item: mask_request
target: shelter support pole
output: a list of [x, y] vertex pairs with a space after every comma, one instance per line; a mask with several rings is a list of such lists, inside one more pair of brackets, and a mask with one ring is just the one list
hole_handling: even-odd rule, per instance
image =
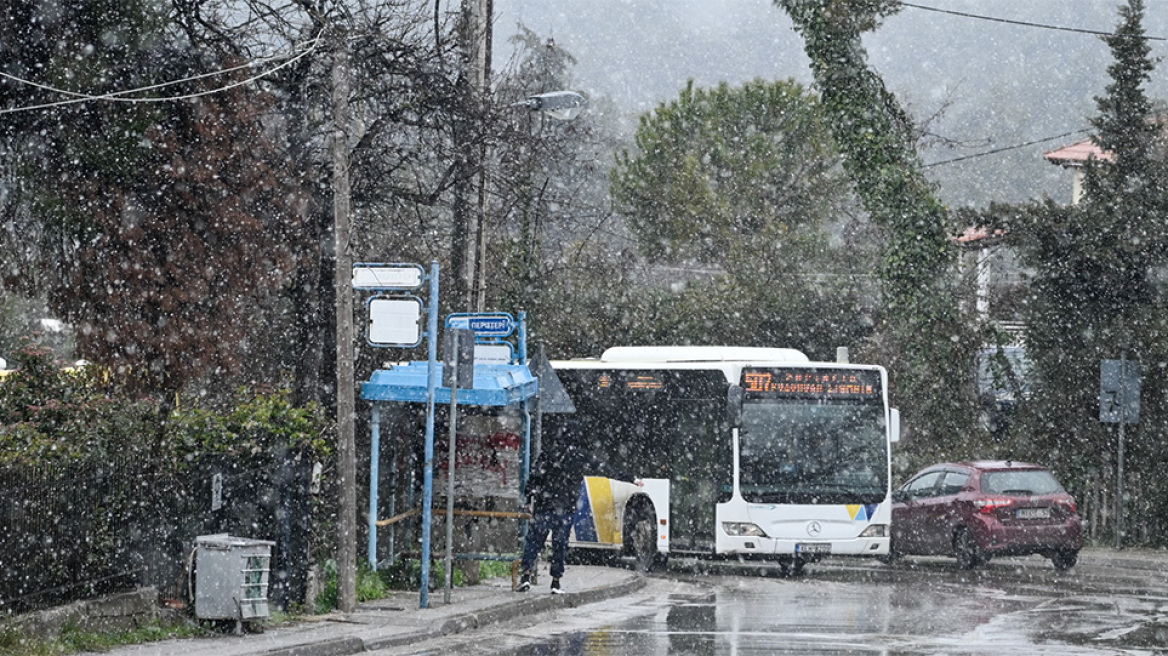
[[379, 498], [380, 433], [380, 416], [381, 402], [374, 402], [372, 406], [371, 425], [370, 470], [368, 528], [368, 563], [375, 572], [377, 568], [377, 529]]
[[428, 359], [427, 409], [423, 472], [422, 527], [420, 601], [420, 608], [429, 608], [429, 598], [432, 518], [435, 409], [439, 373], [437, 359], [438, 319], [438, 278], [439, 264], [434, 260], [431, 268], [429, 312], [427, 333]]

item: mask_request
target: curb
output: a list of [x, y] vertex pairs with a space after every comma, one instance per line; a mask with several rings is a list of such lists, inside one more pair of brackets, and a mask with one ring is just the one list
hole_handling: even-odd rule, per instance
[[647, 584], [642, 576], [626, 582], [565, 595], [534, 597], [504, 603], [479, 611], [466, 613], [436, 621], [427, 627], [391, 637], [364, 640], [358, 637], [336, 638], [263, 652], [264, 656], [347, 656], [364, 652], [409, 645], [416, 642], [459, 633], [523, 616], [538, 614], [561, 608], [572, 608], [630, 594], [642, 588]]
[[1168, 560], [1157, 561], [1138, 557], [1128, 557], [1109, 555], [1096, 555], [1080, 553], [1079, 563], [1136, 570], [1163, 571], [1168, 570]]
[[365, 651], [364, 642], [359, 638], [352, 637], [348, 638], [337, 638], [264, 652], [265, 656], [347, 656]]

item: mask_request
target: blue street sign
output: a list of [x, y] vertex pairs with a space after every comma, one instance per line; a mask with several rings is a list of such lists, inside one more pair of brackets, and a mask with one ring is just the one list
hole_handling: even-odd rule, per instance
[[515, 329], [515, 321], [509, 313], [462, 313], [449, 315], [446, 321], [446, 326], [453, 329], [470, 330], [474, 332], [476, 337], [509, 337]]
[[1106, 359], [1101, 361], [1100, 416], [1100, 421], [1108, 423], [1139, 423], [1140, 408], [1141, 376], [1139, 361]]

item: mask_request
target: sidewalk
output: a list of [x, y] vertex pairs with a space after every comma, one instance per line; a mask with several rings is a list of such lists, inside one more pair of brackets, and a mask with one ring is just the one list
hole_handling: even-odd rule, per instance
[[571, 565], [563, 579], [569, 594], [551, 595], [547, 585], [550, 581], [546, 574], [540, 576], [540, 585], [525, 593], [512, 592], [510, 578], [489, 579], [476, 586], [453, 589], [449, 604], [443, 602], [444, 590], [430, 592], [428, 609], [419, 608], [420, 595], [416, 592], [399, 592], [388, 598], [359, 605], [355, 613], [310, 617], [294, 625], [270, 627], [262, 634], [229, 635], [157, 642], [118, 648], [106, 653], [122, 656], [341, 656], [409, 644], [523, 616], [593, 603], [633, 593], [644, 585], [644, 579], [634, 571], [617, 568]]
[[1119, 550], [1103, 547], [1085, 547], [1080, 551], [1078, 563], [1086, 565], [1118, 567], [1124, 567], [1137, 570], [1154, 570], [1168, 573], [1168, 550], [1158, 549], [1132, 548], [1126, 548]]

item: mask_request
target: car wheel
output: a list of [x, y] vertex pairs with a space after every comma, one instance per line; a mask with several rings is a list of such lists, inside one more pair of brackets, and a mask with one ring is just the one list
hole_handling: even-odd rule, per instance
[[899, 560], [900, 560], [903, 554], [897, 550], [895, 539], [890, 536], [889, 545], [889, 554], [882, 556], [878, 556], [877, 560], [887, 565], [895, 564]]
[[1052, 553], [1050, 557], [1053, 565], [1056, 570], [1063, 571], [1069, 569], [1075, 565], [1077, 561], [1077, 556], [1078, 552], [1075, 550], [1059, 550]]
[[953, 542], [954, 554], [961, 569], [972, 569], [982, 564], [985, 560], [980, 548], [971, 532], [968, 529], [962, 528], [955, 533]]

